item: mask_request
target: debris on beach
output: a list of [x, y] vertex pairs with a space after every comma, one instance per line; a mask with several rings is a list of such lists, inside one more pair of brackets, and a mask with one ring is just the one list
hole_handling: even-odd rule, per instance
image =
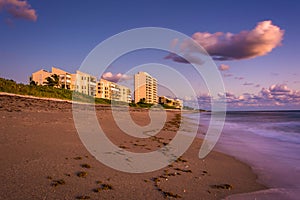
[[58, 179], [60, 180], [53, 180], [51, 184], [51, 186], [56, 187], [60, 185], [64, 185], [65, 183], [66, 182], [62, 179]]
[[101, 186], [97, 188], [96, 187], [93, 191], [97, 193], [102, 191], [105, 190], [111, 190], [114, 188], [109, 184], [101, 184]]
[[192, 173], [192, 171], [190, 170], [177, 168], [174, 168], [174, 170], [175, 170], [187, 173]]
[[84, 168], [90, 168], [92, 167], [88, 164], [81, 164], [81, 167]]
[[217, 185], [211, 185], [210, 187], [214, 189], [225, 189], [229, 190], [233, 189], [233, 186], [229, 184], [219, 184]]
[[87, 199], [91, 199], [90, 196], [84, 195], [80, 196], [77, 196], [76, 199], [82, 199], [80, 200]]
[[78, 171], [77, 176], [80, 177], [85, 178], [86, 177], [88, 173], [83, 171], [79, 172]]
[[163, 193], [166, 199], [167, 198], [171, 198], [169, 197], [176, 198], [181, 198], [181, 196], [177, 194], [175, 194], [171, 192], [163, 192]]

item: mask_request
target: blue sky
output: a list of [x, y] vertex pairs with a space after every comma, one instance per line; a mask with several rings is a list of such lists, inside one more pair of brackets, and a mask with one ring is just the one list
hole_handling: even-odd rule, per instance
[[[206, 32], [212, 34], [217, 32], [238, 34], [242, 31], [252, 31], [260, 22], [271, 20], [272, 24], [284, 31], [283, 40], [268, 53], [250, 58], [234, 59], [223, 61], [215, 61], [217, 66], [224, 65], [230, 66], [228, 70], [221, 71], [228, 96], [229, 107], [233, 109], [261, 109], [265, 108], [280, 109], [300, 109], [300, 84], [299, 80], [300, 70], [297, 57], [300, 50], [300, 43], [298, 38], [300, 34], [299, 18], [300, 2], [294, 1], [177, 1], [98, 1], [94, 0], [84, 1], [30, 0], [14, 11], [13, 6], [21, 6], [12, 0], [0, 0], [0, 76], [6, 78], [26, 83], [31, 73], [42, 68], [49, 70], [52, 65], [73, 72], [78, 68], [91, 50], [102, 41], [114, 35], [132, 28], [147, 27], [161, 27], [175, 30], [191, 36], [198, 32], [202, 33]], [[119, 59], [108, 69], [112, 74], [125, 73], [134, 66], [149, 62], [160, 63], [171, 66], [183, 73], [190, 74], [190, 81], [199, 86], [199, 99], [207, 93], [202, 81], [192, 77], [192, 73], [186, 64], [164, 59], [166, 52], [145, 51]], [[244, 102], [253, 102], [251, 105]]]

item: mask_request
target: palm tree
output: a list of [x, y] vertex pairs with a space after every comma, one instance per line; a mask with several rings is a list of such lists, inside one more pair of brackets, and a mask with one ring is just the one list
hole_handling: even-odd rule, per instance
[[46, 84], [48, 86], [55, 87], [59, 87], [60, 85], [59, 76], [56, 74], [52, 74], [51, 76], [46, 78], [46, 82], [43, 83]]
[[35, 81], [31, 80], [30, 82], [30, 86], [37, 86], [37, 83]]

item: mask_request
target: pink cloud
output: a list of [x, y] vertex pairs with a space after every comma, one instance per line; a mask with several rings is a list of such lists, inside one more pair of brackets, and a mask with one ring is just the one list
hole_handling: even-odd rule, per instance
[[230, 66], [229, 65], [221, 64], [219, 67], [220, 72], [221, 71], [224, 71], [229, 70]]
[[26, 0], [25, 1], [19, 0], [0, 0], [0, 12], [2, 9], [7, 11], [13, 18], [24, 19], [32, 21], [36, 21], [37, 20], [37, 16], [36, 12]]
[[[271, 52], [275, 48], [281, 45], [283, 38], [284, 34], [284, 30], [277, 26], [272, 24], [272, 21], [263, 21], [258, 23], [254, 29], [241, 31], [241, 32], [236, 34], [228, 32], [227, 33], [219, 32], [214, 33], [202, 32], [197, 32], [192, 35], [192, 41], [186, 40], [179, 44], [180, 52], [185, 55], [195, 53], [204, 53], [194, 44], [196, 43], [202, 46], [207, 52], [215, 60], [237, 60], [254, 58], [259, 56], [263, 56]], [[175, 61], [177, 59], [172, 59]]]
[[[274, 84], [267, 88], [263, 88], [256, 94], [245, 93], [242, 95], [236, 95], [230, 92], [226, 92], [225, 94], [219, 94], [219, 98], [223, 98], [225, 97], [227, 105], [230, 108], [265, 108], [263, 109], [270, 108], [285, 107], [289, 108], [291, 107], [295, 107], [299, 108], [300, 104], [300, 91], [291, 89], [285, 84]], [[211, 97], [206, 95], [199, 95], [198, 100], [199, 104], [209, 108], [211, 101]]]
[[103, 74], [102, 77], [104, 79], [109, 81], [116, 82], [125, 80], [129, 80], [133, 78], [132, 77], [128, 75], [119, 73], [115, 74], [114, 74], [110, 72], [107, 72]]
[[277, 26], [272, 24], [272, 21], [263, 21], [259, 22], [255, 28], [249, 31], [242, 31], [238, 34], [217, 32], [213, 34], [207, 33], [203, 33], [199, 32], [194, 34], [192, 38], [206, 49], [206, 50], [214, 59], [219, 60], [245, 59], [247, 59], [265, 55], [270, 52], [276, 47], [280, 45], [284, 34], [284, 30], [282, 30]]

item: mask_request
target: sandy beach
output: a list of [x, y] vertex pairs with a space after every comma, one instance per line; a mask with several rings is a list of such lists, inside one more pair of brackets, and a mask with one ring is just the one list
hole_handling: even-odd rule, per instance
[[[216, 152], [211, 152], [205, 159], [201, 160], [197, 157], [202, 140], [196, 138], [193, 143], [180, 159], [168, 166], [160, 170], [147, 173], [136, 174], [121, 172], [110, 168], [101, 163], [90, 154], [80, 140], [74, 125], [71, 103], [66, 101], [58, 101], [1, 94], [0, 99], [0, 158], [1, 162], [0, 187], [0, 199], [142, 199], [161, 199], [170, 198], [193, 199], [222, 199], [232, 194], [245, 193], [261, 190], [266, 188], [256, 182], [257, 177], [252, 171], [250, 167], [232, 157]], [[178, 112], [167, 112], [167, 123], [158, 135], [145, 139], [137, 138], [124, 134], [117, 126], [112, 117], [110, 106], [104, 105], [96, 105], [98, 120], [112, 142], [120, 147], [133, 152], [150, 152], [162, 147], [171, 140], [176, 132], [179, 118]], [[130, 113], [134, 121], [140, 125], [146, 125], [150, 121], [147, 109], [131, 108]]]

